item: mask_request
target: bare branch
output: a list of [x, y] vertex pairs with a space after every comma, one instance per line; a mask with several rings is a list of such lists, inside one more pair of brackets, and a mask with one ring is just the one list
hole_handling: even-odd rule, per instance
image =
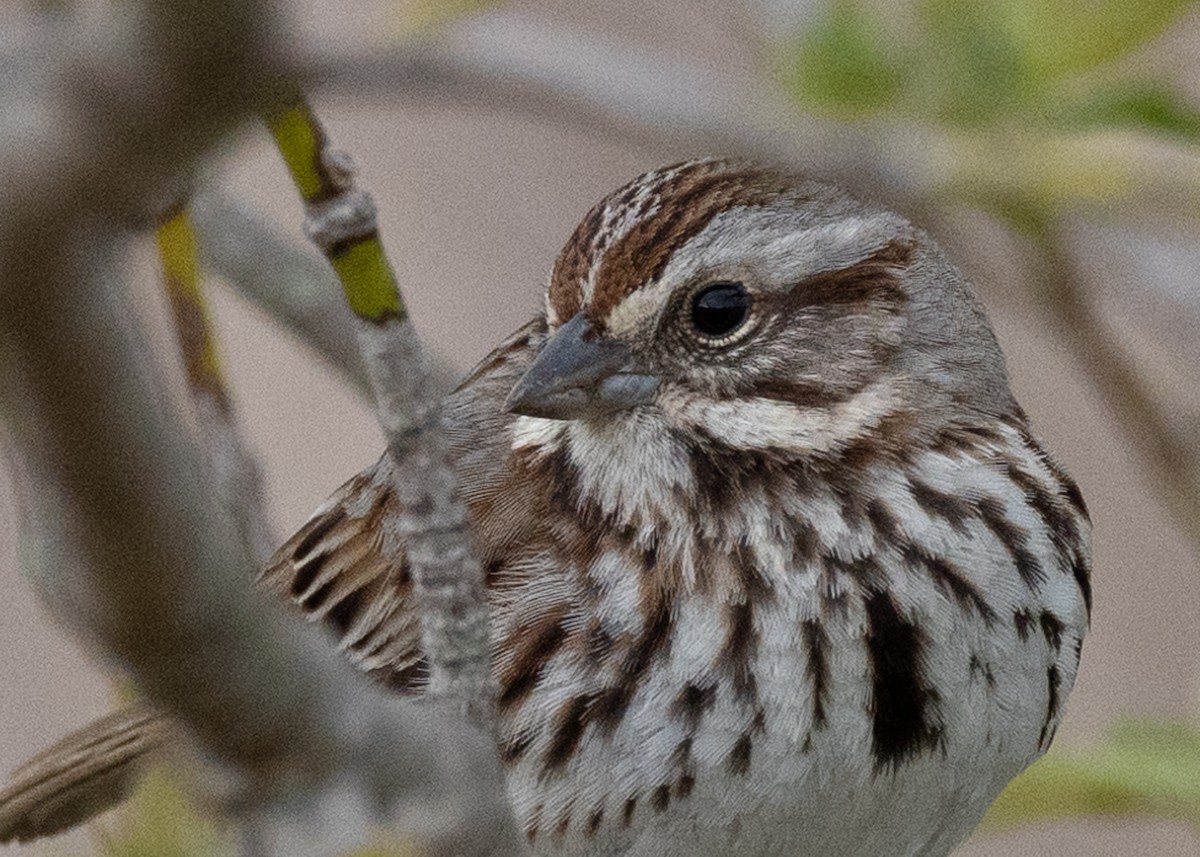
[[17, 136], [37, 128], [38, 146], [0, 146], [0, 172], [7, 184], [0, 198], [0, 406], [15, 447], [31, 574], [59, 614], [131, 668], [151, 701], [181, 717], [209, 751], [252, 781], [251, 797], [279, 810], [282, 797], [310, 826], [312, 851], [357, 837], [382, 816], [403, 817], [445, 854], [515, 852], [499, 768], [492, 743], [459, 721], [384, 694], [347, 668], [320, 632], [280, 615], [245, 585], [252, 566], [227, 512], [212, 500], [211, 478], [166, 400], [147, 347], [135, 331], [115, 273], [120, 227], [172, 193], [197, 156], [250, 112], [273, 100], [282, 67], [269, 34], [273, 11], [266, 3], [225, 0], [166, 0], [114, 8], [103, 40], [62, 39], [41, 91], [25, 93], [24, 101], [40, 104], [39, 120], [16, 127]]
[[1043, 271], [1037, 292], [1059, 331], [1092, 377], [1131, 444], [1153, 475], [1152, 482], [1163, 497], [1165, 509], [1194, 545], [1200, 546], [1200, 458], [1191, 439], [1183, 436], [1106, 324], [1090, 299], [1083, 274], [1058, 231], [1048, 229], [1038, 241]]
[[358, 319], [358, 339], [375, 394], [376, 408], [396, 469], [396, 492], [402, 512], [395, 523], [404, 540], [421, 617], [422, 651], [430, 664], [428, 696], [448, 700], [490, 727], [494, 686], [488, 655], [488, 603], [481, 565], [472, 552], [467, 513], [459, 499], [439, 427], [440, 400], [433, 364], [410, 319], [378, 235], [375, 206], [369, 194], [355, 185], [353, 167], [347, 155], [331, 147], [323, 127], [304, 103], [270, 115], [268, 123], [305, 203], [307, 234], [326, 255], [342, 283], [346, 300]]
[[433, 795], [454, 805], [463, 824], [449, 853], [489, 841], [507, 814], [493, 750], [466, 726], [385, 695], [351, 672], [316, 629], [299, 627], [249, 591], [250, 567], [231, 519], [211, 501], [208, 473], [175, 416], [162, 407], [163, 393], [149, 370], [151, 355], [132, 329], [112, 275], [112, 255], [91, 254], [44, 261], [24, 271], [9, 263], [2, 298], [0, 399], [18, 454], [18, 483], [25, 510], [27, 546], [37, 579], [61, 613], [136, 670], [142, 688], [159, 705], [183, 717], [208, 748], [258, 781], [304, 790], [330, 781], [358, 796], [363, 807]]
[[355, 337], [355, 317], [338, 292], [336, 280], [327, 262], [291, 244], [272, 227], [241, 204], [216, 191], [203, 191], [195, 197], [191, 210], [202, 262], [316, 350], [331, 366], [344, 374], [362, 393], [370, 393], [370, 383]]
[[171, 307], [186, 380], [214, 477], [218, 498], [234, 521], [248, 556], [257, 562], [267, 559], [277, 543], [269, 525], [258, 463], [245, 447], [235, 417], [232, 398], [226, 386], [203, 292], [194, 230], [187, 209], [180, 209], [161, 219], [155, 230], [165, 290]]

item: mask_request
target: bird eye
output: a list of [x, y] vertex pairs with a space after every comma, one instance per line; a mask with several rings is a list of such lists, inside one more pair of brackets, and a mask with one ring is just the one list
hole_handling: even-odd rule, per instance
[[750, 296], [742, 284], [735, 282], [710, 284], [695, 294], [692, 300], [692, 322], [698, 331], [708, 337], [717, 338], [727, 336], [739, 328], [749, 316], [751, 301]]

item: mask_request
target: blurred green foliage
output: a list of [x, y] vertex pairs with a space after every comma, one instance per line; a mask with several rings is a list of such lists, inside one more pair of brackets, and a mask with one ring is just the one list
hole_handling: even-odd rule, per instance
[[[1200, 142], [1200, 111], [1136, 57], [1152, 54], [1152, 41], [1195, 4], [1184, 0], [1146, 0], [1136, 3], [1107, 0], [918, 0], [904, 4], [832, 0], [819, 20], [781, 52], [783, 85], [803, 110], [850, 121], [909, 123], [930, 133], [944, 180], [937, 193], [990, 209], [1026, 232], [1063, 207], [1083, 201], [1111, 204], [1157, 183], [1175, 182], [1189, 193], [1189, 206], [1200, 196], [1200, 170], [1193, 147]], [[1162, 151], [1143, 149], [1144, 137], [1183, 145], [1191, 150], [1181, 175], [1164, 176]]]
[[1114, 726], [1105, 740], [1084, 752], [1055, 751], [1022, 774], [993, 805], [984, 823], [984, 829], [1004, 829], [1045, 819], [1096, 814], [1119, 815], [1142, 815], [1187, 822], [1200, 831], [1200, 728], [1189, 725], [1127, 720]]
[[[1016, 117], [1023, 125], [1062, 126], [1082, 103], [1096, 102], [1090, 113], [1100, 117], [1105, 100], [1118, 104], [1140, 94], [1125, 81], [1108, 93], [1109, 75], [1080, 83], [1080, 79], [1144, 47], [1192, 4], [1186, 0], [1145, 0], [1139, 3], [1068, 0], [918, 0], [914, 4], [882, 6], [860, 0], [832, 0], [824, 17], [787, 52], [786, 82], [802, 104], [852, 119], [890, 111], [914, 119], [967, 128], [998, 125]], [[1194, 112], [1159, 81], [1147, 81], [1154, 109], [1130, 111], [1125, 118], [1191, 113], [1192, 123], [1171, 123], [1190, 130], [1190, 140], [1197, 141]]]
[[213, 822], [199, 810], [193, 793], [181, 784], [176, 775], [164, 767], [156, 766], [151, 769], [138, 787], [132, 799], [120, 809], [114, 821], [104, 825], [97, 825], [99, 850], [106, 857], [233, 857], [238, 853], [227, 832], [223, 834]]

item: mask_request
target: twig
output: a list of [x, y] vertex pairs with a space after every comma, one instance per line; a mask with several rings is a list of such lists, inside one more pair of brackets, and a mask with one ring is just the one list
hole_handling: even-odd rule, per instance
[[[252, 594], [246, 583], [250, 567], [230, 518], [210, 500], [209, 476], [177, 419], [163, 403], [145, 344], [136, 336], [112, 276], [112, 253], [43, 260], [25, 272], [8, 265], [1, 319], [0, 400], [16, 449], [25, 531], [39, 581], [72, 599], [70, 615], [82, 620], [87, 631], [137, 670], [142, 686], [159, 704], [180, 715], [222, 757], [271, 779], [285, 771], [302, 783], [331, 774], [352, 761], [375, 777], [406, 789], [427, 784], [435, 746], [451, 753], [440, 733], [455, 728], [384, 697], [349, 671], [317, 630], [291, 621]], [[412, 718], [412, 729], [397, 732], [396, 713]], [[19, 284], [24, 300], [13, 300], [15, 273], [27, 273]], [[386, 768], [375, 760], [396, 752]]]
[[182, 208], [163, 217], [156, 228], [156, 239], [163, 276], [163, 285], [171, 307], [186, 380], [213, 472], [218, 498], [235, 522], [247, 554], [256, 562], [265, 560], [277, 544], [268, 522], [258, 463], [245, 447], [236, 422], [232, 399], [226, 386], [202, 288], [195, 234], [187, 208]]
[[1037, 292], [1059, 331], [1093, 379], [1131, 444], [1152, 475], [1150, 481], [1162, 497], [1167, 512], [1200, 553], [1200, 459], [1193, 441], [1182, 436], [1135, 365], [1131, 362], [1087, 296], [1084, 276], [1055, 226], [1035, 230], [1035, 241], [1041, 255], [1042, 275]]
[[289, 243], [264, 220], [251, 212], [243, 205], [216, 191], [202, 191], [192, 200], [191, 213], [197, 235], [201, 262], [298, 336], [364, 394], [370, 394], [370, 381], [355, 339], [356, 319], [338, 291], [336, 280], [326, 261]]
[[[117, 238], [156, 200], [168, 199], [197, 157], [251, 111], [276, 100], [281, 69], [270, 5], [242, 0], [163, 0], [122, 6], [107, 18], [104, 40], [95, 43], [78, 36], [54, 44], [53, 86], [25, 98], [42, 106], [39, 145], [0, 147], [0, 354], [0, 407], [16, 451], [29, 568], [58, 614], [133, 670], [150, 700], [184, 720], [212, 753], [255, 782], [254, 795], [279, 815], [288, 807], [310, 826], [306, 850], [318, 851], [392, 814], [419, 821], [422, 798], [443, 811], [424, 819], [442, 853], [467, 854], [513, 850], [499, 834], [510, 824], [493, 745], [464, 724], [386, 695], [349, 671], [319, 630], [288, 619], [251, 593], [245, 582], [252, 565], [227, 514], [212, 499], [210, 476], [165, 399], [146, 345], [133, 327], [115, 275]], [[337, 804], [341, 815], [318, 812]]]
[[410, 319], [378, 235], [374, 204], [368, 193], [356, 187], [350, 158], [330, 146], [323, 128], [306, 104], [298, 103], [269, 115], [268, 124], [305, 204], [307, 234], [326, 255], [341, 281], [346, 300], [358, 319], [358, 339], [375, 393], [376, 408], [397, 472], [396, 489], [403, 514], [396, 524], [404, 539], [421, 616], [423, 651], [430, 664], [429, 696], [452, 700], [490, 726], [493, 684], [488, 657], [488, 605], [481, 567], [472, 551], [466, 511], [456, 496], [455, 478], [448, 461], [438, 424], [440, 406], [430, 360]]
[[302, 64], [311, 86], [360, 101], [371, 99], [403, 106], [446, 105], [519, 115], [628, 144], [641, 144], [676, 157], [717, 154], [781, 163], [911, 213], [919, 209], [938, 172], [937, 151], [920, 129], [845, 124], [797, 115], [794, 105], [756, 79], [731, 77], [694, 64], [523, 13], [501, 9], [468, 18], [444, 29], [435, 41], [414, 40], [390, 49], [331, 53], [318, 46], [306, 46]]

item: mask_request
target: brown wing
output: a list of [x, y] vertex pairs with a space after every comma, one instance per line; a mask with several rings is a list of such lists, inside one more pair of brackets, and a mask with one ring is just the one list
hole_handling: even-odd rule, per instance
[[259, 579], [262, 585], [295, 605], [310, 619], [328, 626], [351, 663], [387, 685], [401, 690], [419, 688], [425, 680], [425, 666], [419, 651], [419, 619], [410, 597], [412, 584], [404, 548], [389, 524], [400, 511], [392, 486], [393, 468], [386, 454], [376, 464], [346, 482], [266, 564]]
[[[427, 666], [419, 648], [419, 617], [404, 546], [393, 525], [401, 510], [393, 488], [394, 470], [387, 453], [378, 462], [343, 485], [268, 562], [260, 578], [263, 585], [298, 606], [310, 619], [324, 623], [339, 641], [339, 646], [355, 666], [397, 690], [419, 690], [427, 680]], [[502, 476], [511, 418], [501, 407], [516, 379], [532, 359], [538, 337], [545, 333], [545, 324], [537, 320], [520, 329], [476, 367], [445, 402], [443, 424], [464, 500], [469, 504], [495, 490]]]

